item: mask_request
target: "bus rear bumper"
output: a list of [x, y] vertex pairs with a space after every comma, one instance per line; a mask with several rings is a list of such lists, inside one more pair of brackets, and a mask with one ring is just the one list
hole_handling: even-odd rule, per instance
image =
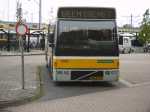
[[53, 73], [53, 81], [58, 82], [100, 82], [105, 81], [109, 82], [118, 81], [119, 79], [119, 70], [117, 69], [113, 69], [111, 70], [90, 70], [86, 71], [88, 70], [81, 71], [81, 70], [79, 71], [75, 70], [77, 71], [69, 70], [55, 70]]

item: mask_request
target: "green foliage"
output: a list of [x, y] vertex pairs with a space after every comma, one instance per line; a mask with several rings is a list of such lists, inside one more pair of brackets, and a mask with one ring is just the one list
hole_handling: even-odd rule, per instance
[[123, 25], [123, 28], [130, 29], [132, 26], [130, 24], [127, 24]]
[[146, 42], [150, 42], [150, 18], [149, 9], [147, 9], [144, 14], [143, 16], [143, 20], [141, 26], [140, 25], [141, 31], [139, 33], [139, 39], [142, 43], [146, 44]]

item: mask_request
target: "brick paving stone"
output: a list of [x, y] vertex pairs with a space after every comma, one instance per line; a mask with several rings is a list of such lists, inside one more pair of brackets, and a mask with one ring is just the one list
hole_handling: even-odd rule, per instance
[[44, 56], [42, 55], [38, 56], [25, 56], [25, 90], [22, 89], [21, 71], [21, 57], [19, 56], [11, 56], [0, 57], [0, 107], [4, 104], [20, 100], [34, 96], [36, 93], [36, 91], [39, 86], [40, 82], [38, 81], [37, 80], [37, 73], [36, 75], [37, 70], [37, 66], [45, 64], [44, 63]]

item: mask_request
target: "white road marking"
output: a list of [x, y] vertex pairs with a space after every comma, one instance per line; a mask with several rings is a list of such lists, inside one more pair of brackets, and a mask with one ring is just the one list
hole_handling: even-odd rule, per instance
[[133, 84], [125, 80], [121, 79], [118, 81], [120, 82], [127, 86], [128, 87], [133, 87]]
[[150, 82], [142, 82], [144, 83], [134, 84], [134, 87], [143, 86], [150, 85]]
[[146, 82], [135, 84], [133, 84], [125, 80], [121, 79], [118, 81], [120, 82], [128, 87], [132, 88], [130, 87], [132, 87], [145, 86], [150, 85], [150, 82]]

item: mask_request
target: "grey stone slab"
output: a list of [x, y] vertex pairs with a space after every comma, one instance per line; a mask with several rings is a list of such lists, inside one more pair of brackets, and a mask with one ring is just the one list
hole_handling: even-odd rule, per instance
[[44, 63], [44, 57], [43, 55], [41, 56], [25, 56], [25, 90], [22, 89], [22, 85], [21, 70], [21, 57], [17, 56], [18, 57], [11, 56], [13, 57], [0, 57], [0, 103], [1, 105], [6, 103], [13, 102], [19, 100], [23, 100], [26, 98], [28, 98], [34, 96], [35, 93], [40, 84], [37, 77], [37, 66], [45, 64]]

